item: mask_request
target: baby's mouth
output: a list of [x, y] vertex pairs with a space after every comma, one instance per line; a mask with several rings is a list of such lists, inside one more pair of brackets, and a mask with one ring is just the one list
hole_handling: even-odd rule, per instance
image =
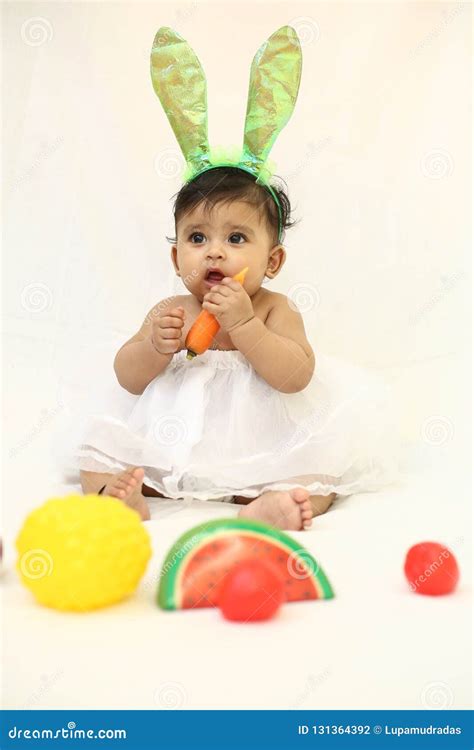
[[220, 272], [216, 271], [209, 271], [206, 275], [205, 280], [209, 281], [213, 281], [217, 283], [221, 281], [224, 277], [224, 274]]

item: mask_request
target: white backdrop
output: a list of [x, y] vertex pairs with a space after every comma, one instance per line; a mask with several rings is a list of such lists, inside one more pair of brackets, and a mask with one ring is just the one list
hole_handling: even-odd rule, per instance
[[[470, 308], [471, 10], [468, 3], [225, 3], [120, 3], [35, 3], [3, 3], [3, 121], [4, 475], [4, 545], [7, 561], [2, 587], [7, 606], [2, 625], [7, 708], [159, 708], [162, 689], [176, 684], [188, 708], [327, 708], [470, 708], [470, 536], [471, 502], [467, 488], [470, 477], [468, 314]], [[299, 224], [287, 234], [288, 261], [271, 287], [299, 302], [313, 348], [371, 367], [393, 385], [410, 474], [403, 487], [353, 496], [316, 520], [313, 531], [293, 533], [321, 561], [339, 591], [331, 607], [287, 609], [272, 631], [230, 630], [209, 611], [194, 614], [201, 645], [197, 652], [186, 614], [171, 622], [151, 604], [150, 596], [164, 551], [183, 530], [207, 517], [235, 512], [231, 505], [173, 508], [171, 501], [156, 501], [148, 527], [156, 556], [138, 593], [128, 601], [82, 619], [36, 607], [14, 573], [14, 539], [27, 511], [67, 488], [57, 466], [58, 435], [98, 379], [113, 378], [112, 360], [118, 347], [137, 330], [152, 304], [184, 289], [173, 272], [166, 235], [174, 233], [171, 197], [179, 189], [182, 158], [150, 81], [149, 54], [155, 31], [168, 24], [191, 42], [207, 74], [211, 144], [241, 143], [249, 70], [255, 50], [276, 28], [287, 23], [297, 28], [303, 47], [303, 76], [295, 113], [270, 154], [287, 183]], [[437, 601], [412, 595], [403, 579], [402, 560], [410, 544], [435, 538], [452, 548], [460, 563], [461, 581], [457, 594]], [[326, 646], [307, 649], [305, 658], [274, 659], [279, 645], [297, 625], [301, 641]], [[117, 679], [117, 652], [124, 656], [128, 680]], [[248, 681], [248, 663], [263, 664], [256, 680]], [[304, 692], [313, 675], [324, 675], [323, 685]], [[159, 641], [180, 644], [178, 649], [149, 648]], [[222, 663], [226, 660], [230, 677], [223, 690]]]
[[269, 288], [291, 295], [300, 305], [313, 347], [374, 369], [394, 385], [403, 437], [414, 447], [428, 450], [436, 462], [446, 450], [456, 457], [469, 455], [465, 417], [470, 375], [464, 355], [468, 326], [470, 258], [469, 251], [470, 104], [470, 8], [468, 3], [261, 3], [226, 5], [207, 3], [5, 3], [4, 7], [4, 242], [5, 363], [9, 469], [15, 473], [38, 458], [38, 435], [50, 436], [79, 383], [92, 388], [97, 371], [111, 374], [114, 352], [138, 327], [154, 302], [184, 289], [173, 272], [166, 235], [174, 233], [171, 196], [180, 188], [182, 156], [150, 82], [149, 55], [154, 34], [161, 25], [171, 25], [189, 41], [203, 63], [208, 82], [210, 142], [216, 144], [241, 143], [250, 64], [257, 47], [279, 26], [291, 23], [299, 33], [304, 54], [301, 88], [294, 114], [270, 153], [286, 182], [299, 224], [287, 233], [287, 264]]

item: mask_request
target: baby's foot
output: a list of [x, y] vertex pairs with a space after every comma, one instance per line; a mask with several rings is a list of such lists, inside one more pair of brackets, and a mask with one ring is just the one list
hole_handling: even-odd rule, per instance
[[242, 517], [251, 518], [262, 521], [274, 527], [286, 530], [298, 530], [310, 528], [312, 521], [312, 510], [309, 492], [301, 487], [286, 492], [278, 491], [267, 491], [241, 509], [238, 515]]
[[144, 474], [143, 468], [139, 467], [132, 467], [122, 472], [113, 475], [101, 494], [117, 498], [123, 501], [129, 507], [138, 512], [142, 520], [150, 520], [150, 515], [149, 508], [141, 491]]

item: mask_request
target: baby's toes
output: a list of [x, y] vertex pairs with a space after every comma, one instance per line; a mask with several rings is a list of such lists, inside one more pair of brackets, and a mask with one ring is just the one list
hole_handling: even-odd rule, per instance
[[122, 478], [118, 478], [114, 483], [114, 488], [118, 491], [126, 492], [129, 490], [129, 486], [127, 482]]
[[132, 482], [134, 487], [138, 482], [143, 480], [144, 476], [144, 469], [141, 467], [131, 467], [127, 472], [127, 477], [128, 481]]
[[116, 497], [120, 499], [124, 498], [126, 494], [126, 491], [118, 486], [117, 482], [114, 482], [110, 487], [110, 488], [107, 493], [109, 496]]
[[304, 529], [305, 528], [310, 528], [312, 524], [312, 521], [313, 515], [311, 507], [309, 509], [307, 508], [301, 511], [302, 520]]
[[293, 500], [300, 504], [306, 502], [304, 501], [309, 501], [310, 496], [309, 491], [304, 488], [297, 488], [289, 491], [291, 496], [292, 496]]
[[126, 474], [121, 476], [117, 479], [116, 486], [123, 490], [128, 491], [132, 490], [137, 483], [133, 478]]

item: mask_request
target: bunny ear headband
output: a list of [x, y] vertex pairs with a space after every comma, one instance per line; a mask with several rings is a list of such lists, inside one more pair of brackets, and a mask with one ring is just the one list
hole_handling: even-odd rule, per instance
[[268, 155], [278, 135], [289, 120], [294, 109], [300, 83], [302, 62], [301, 46], [295, 30], [290, 26], [283, 26], [271, 35], [261, 46], [255, 55], [251, 66], [243, 144], [241, 149], [211, 149], [208, 142], [207, 96], [205, 75], [200, 63], [191, 47], [179, 34], [169, 27], [161, 27], [155, 35], [151, 55], [151, 75], [153, 86], [167, 116], [187, 164], [183, 180], [188, 183], [207, 170], [220, 166], [234, 166], [255, 176], [257, 183], [264, 185], [277, 205], [279, 220], [279, 242], [282, 234], [282, 216], [280, 203], [270, 183], [273, 170], [267, 162]]

